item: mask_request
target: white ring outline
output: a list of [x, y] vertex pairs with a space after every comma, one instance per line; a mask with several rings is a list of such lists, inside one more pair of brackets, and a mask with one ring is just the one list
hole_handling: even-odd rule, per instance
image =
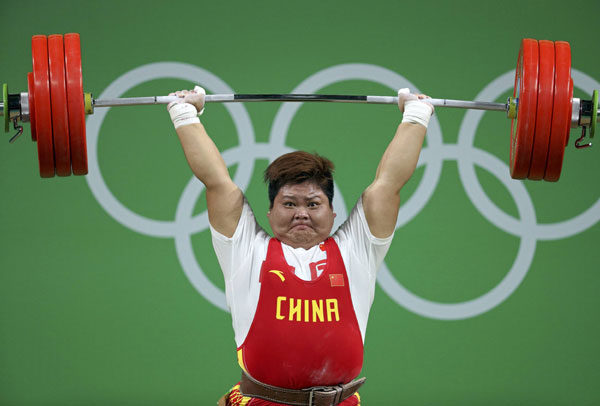
[[[396, 281], [384, 262], [379, 274], [378, 281], [383, 290], [396, 302], [414, 313], [430, 318], [444, 320], [458, 320], [476, 316], [488, 311], [499, 305], [513, 293], [525, 277], [533, 260], [537, 239], [549, 240], [573, 235], [593, 226], [600, 217], [600, 199], [588, 209], [574, 218], [553, 224], [537, 224], [534, 206], [529, 193], [522, 182], [516, 182], [509, 177], [508, 165], [494, 156], [474, 146], [474, 139], [477, 127], [484, 113], [483, 111], [468, 110], [460, 127], [458, 143], [455, 153], [449, 149], [451, 145], [446, 145], [436, 154], [443, 154], [444, 159], [452, 158], [457, 161], [460, 179], [470, 200], [481, 215], [498, 228], [510, 234], [522, 237], [516, 259], [511, 268], [500, 283], [484, 294], [474, 299], [458, 303], [440, 303], [424, 299], [409, 291]], [[474, 166], [475, 162], [495, 175], [511, 193], [515, 201], [521, 219], [520, 223], [497, 207], [485, 193], [476, 176]], [[494, 100], [513, 87], [515, 70], [503, 74], [490, 83], [476, 96], [475, 100]], [[586, 89], [600, 87], [596, 81], [580, 71], [572, 70], [574, 84]], [[424, 160], [429, 158], [430, 152], [428, 147], [422, 151], [421, 155]]]
[[[139, 233], [162, 238], [175, 237], [176, 249], [182, 263], [184, 271], [195, 288], [211, 303], [227, 312], [224, 293], [209, 280], [196, 262], [189, 263], [189, 252], [193, 253], [190, 236], [188, 244], [183, 244], [180, 237], [185, 232], [193, 233], [196, 226], [200, 231], [208, 227], [208, 218], [206, 212], [200, 214], [193, 218], [183, 219], [176, 213], [175, 221], [171, 222], [148, 219], [134, 212], [119, 202], [109, 189], [104, 181], [98, 163], [98, 141], [101, 124], [111, 108], [106, 108], [99, 111], [88, 119], [87, 126], [88, 152], [88, 163], [89, 173], [86, 180], [94, 196], [107, 213], [124, 226]], [[227, 84], [211, 72], [192, 65], [173, 62], [160, 62], [141, 66], [123, 74], [109, 85], [99, 97], [108, 99], [117, 98], [131, 88], [147, 81], [166, 78], [177, 78], [201, 84], [216, 93], [235, 93]], [[225, 107], [232, 116], [240, 144], [238, 148], [243, 149], [255, 145], [255, 138], [250, 118], [244, 106], [240, 104], [226, 104]], [[237, 184], [245, 187], [249, 184], [254, 166], [254, 159], [247, 164], [241, 162], [233, 179]], [[192, 177], [181, 196], [189, 195], [188, 189], [194, 189], [200, 182]], [[178, 211], [182, 205], [180, 200]]]
[[[86, 180], [95, 198], [108, 213], [121, 224], [140, 233], [157, 237], [171, 237], [177, 234], [179, 227], [189, 228], [189, 225], [172, 222], [148, 219], [134, 212], [119, 202], [111, 192], [103, 179], [98, 162], [98, 143], [100, 128], [103, 121], [111, 108], [97, 109], [87, 120], [88, 166], [89, 173]], [[159, 62], [141, 66], [123, 74], [109, 85], [98, 98], [107, 99], [117, 98], [131, 88], [150, 80], [169, 78], [188, 80], [194, 83], [200, 83], [215, 92], [224, 93], [233, 93], [232, 89], [222, 80], [210, 72], [201, 68], [187, 64], [172, 62]], [[226, 104], [225, 108], [230, 112], [237, 130], [241, 147], [247, 147], [254, 144], [255, 138], [250, 118], [243, 104]], [[239, 185], [247, 185], [250, 180], [254, 167], [253, 162], [249, 165], [241, 165], [236, 172], [234, 181]], [[196, 225], [202, 223], [201, 214], [194, 221]]]

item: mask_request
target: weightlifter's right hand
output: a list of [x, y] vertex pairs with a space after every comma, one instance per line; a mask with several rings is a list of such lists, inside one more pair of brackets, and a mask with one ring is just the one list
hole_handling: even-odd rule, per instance
[[168, 94], [171, 96], [178, 96], [179, 99], [168, 104], [167, 109], [170, 114], [173, 123], [176, 129], [182, 126], [196, 123], [200, 123], [198, 116], [202, 114], [204, 110], [205, 96], [205, 90], [199, 86], [195, 86], [194, 90], [183, 90]]

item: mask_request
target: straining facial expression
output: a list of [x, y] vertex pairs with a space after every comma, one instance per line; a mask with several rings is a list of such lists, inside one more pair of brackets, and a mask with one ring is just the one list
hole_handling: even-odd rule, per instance
[[283, 185], [279, 190], [267, 215], [275, 238], [295, 248], [301, 247], [307, 249], [323, 241], [330, 235], [333, 225], [335, 214], [328, 198], [319, 185], [310, 181], [299, 183]]

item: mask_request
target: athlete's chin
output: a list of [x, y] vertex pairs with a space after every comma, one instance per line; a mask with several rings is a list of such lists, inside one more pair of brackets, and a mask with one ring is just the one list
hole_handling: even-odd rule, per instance
[[315, 238], [316, 237], [316, 233], [315, 233], [311, 230], [299, 230], [292, 233], [291, 232], [291, 237], [295, 240], [303, 242], [307, 242]]

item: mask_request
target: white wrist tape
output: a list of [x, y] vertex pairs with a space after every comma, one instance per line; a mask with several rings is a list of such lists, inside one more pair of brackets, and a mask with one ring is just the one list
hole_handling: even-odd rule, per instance
[[175, 128], [176, 129], [182, 126], [196, 123], [200, 123], [197, 110], [192, 104], [186, 103], [180, 103], [174, 102], [169, 108], [169, 112], [170, 116]]
[[433, 112], [432, 107], [424, 101], [420, 100], [406, 100], [404, 103], [404, 111], [403, 116], [402, 123], [406, 122], [418, 124], [422, 125], [427, 128], [431, 116]]

